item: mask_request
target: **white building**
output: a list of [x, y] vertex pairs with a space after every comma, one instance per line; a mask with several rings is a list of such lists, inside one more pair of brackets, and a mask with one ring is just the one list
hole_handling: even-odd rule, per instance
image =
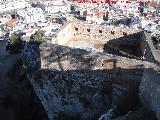
[[62, 26], [61, 24], [56, 23], [52, 23], [43, 30], [47, 31], [45, 33], [46, 36], [50, 36], [54, 33], [58, 31]]
[[15, 1], [11, 2], [8, 2], [4, 4], [0, 4], [0, 11], [3, 12], [7, 11], [11, 11], [23, 8], [27, 7], [31, 7], [31, 6], [28, 2], [22, 1]]
[[70, 9], [70, 7], [66, 2], [58, 0], [59, 1], [49, 1], [41, 2], [42, 6], [45, 11], [46, 12], [50, 14], [53, 13], [61, 12], [64, 13], [69, 11]]
[[128, 14], [126, 15], [131, 14], [132, 14], [136, 16], [139, 16], [139, 12], [138, 7], [139, 7], [139, 3], [134, 2], [136, 1], [131, 1], [129, 2], [125, 0], [124, 1], [120, 1], [116, 2], [115, 6], [117, 7], [115, 8], [121, 9], [123, 12], [123, 14]]
[[28, 24], [35, 22], [36, 23], [40, 21], [42, 22], [46, 20], [45, 19], [43, 11], [41, 8], [28, 8], [25, 10], [21, 10], [17, 11], [18, 15]]
[[96, 24], [100, 24], [104, 22], [103, 17], [104, 13], [99, 11], [93, 11], [95, 10], [91, 11], [93, 10], [87, 10], [86, 18], [86, 22]]

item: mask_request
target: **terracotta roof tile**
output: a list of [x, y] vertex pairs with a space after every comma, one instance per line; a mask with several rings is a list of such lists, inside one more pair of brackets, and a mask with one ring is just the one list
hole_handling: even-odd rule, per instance
[[12, 28], [16, 26], [17, 26], [18, 22], [18, 20], [14, 19], [10, 19], [12, 20], [8, 20], [5, 24], [7, 24], [5, 25]]

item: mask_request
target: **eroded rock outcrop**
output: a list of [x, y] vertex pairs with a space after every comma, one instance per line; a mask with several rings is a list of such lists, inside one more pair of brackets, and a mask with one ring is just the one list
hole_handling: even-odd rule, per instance
[[[73, 49], [66, 47], [44, 43], [39, 46], [39, 51], [40, 58], [36, 57], [40, 60], [41, 65], [39, 70], [35, 70], [30, 79], [36, 93], [39, 97], [47, 112], [50, 120], [58, 120], [62, 116], [66, 115], [65, 119], [71, 119], [70, 116], [78, 116], [73, 119], [85, 119], [89, 120], [98, 119], [102, 114], [106, 113], [110, 109], [115, 108], [119, 111], [115, 115], [116, 118], [120, 115], [125, 114], [130, 110], [134, 109], [138, 104], [138, 89], [139, 85], [143, 72], [143, 70], [149, 67], [155, 67], [155, 65], [150, 63], [123, 57], [114, 56], [110, 54], [94, 53], [90, 53], [83, 50], [77, 49]], [[35, 62], [28, 61], [30, 65]]]
[[23, 67], [23, 64], [18, 55], [17, 56], [17, 60], [12, 62], [12, 65], [8, 66], [4, 79], [3, 83], [6, 82], [5, 84], [2, 84], [2, 80], [1, 79], [0, 94], [0, 119], [3, 120], [48, 120], [47, 115], [45, 111], [41, 102], [35, 93], [33, 87], [27, 77], [27, 75], [26, 71]]

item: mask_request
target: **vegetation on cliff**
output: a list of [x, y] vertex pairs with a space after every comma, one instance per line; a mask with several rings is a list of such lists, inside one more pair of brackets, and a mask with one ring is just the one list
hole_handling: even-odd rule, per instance
[[12, 33], [9, 39], [8, 43], [8, 47], [7, 48], [10, 52], [11, 53], [17, 53], [21, 51], [23, 49], [25, 42], [23, 41], [22, 40], [20, 36], [20, 34], [18, 34], [14, 32], [15, 33]]

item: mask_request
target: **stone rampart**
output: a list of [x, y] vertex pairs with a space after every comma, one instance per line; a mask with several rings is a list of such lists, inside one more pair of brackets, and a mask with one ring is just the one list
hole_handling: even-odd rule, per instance
[[140, 85], [140, 97], [143, 104], [146, 108], [151, 110], [155, 112], [158, 120], [160, 120], [160, 73], [157, 72], [151, 69], [146, 70], [144, 71], [142, 79]]
[[147, 34], [149, 33], [143, 32], [142, 33], [142, 41], [141, 39], [142, 43], [141, 41], [142, 45], [141, 43], [141, 48], [143, 55], [144, 59], [146, 59], [148, 61], [155, 63], [155, 62], [159, 64], [160, 64], [160, 55], [155, 48], [152, 42], [151, 37]]
[[[103, 52], [104, 48], [104, 45], [113, 40], [118, 43], [115, 44], [122, 45], [129, 45], [134, 46], [139, 45], [135, 43], [139, 40], [138, 33], [140, 33], [140, 30], [125, 28], [122, 29], [122, 28], [114, 26], [113, 28], [109, 27], [103, 27], [105, 26], [87, 24], [82, 22], [70, 22], [63, 26], [63, 28], [57, 32], [56, 36], [57, 37], [52, 40], [52, 43], [56, 43], [56, 44], [68, 46], [74, 48], [79, 48], [84, 49], [91, 48], [93, 52], [94, 51], [99, 52]], [[136, 37], [133, 37], [134, 36]]]
[[40, 45], [41, 69], [36, 73], [32, 77], [31, 82], [34, 87], [36, 93], [39, 97], [47, 112], [50, 120], [56, 120], [61, 112], [67, 114], [75, 115], [77, 114], [81, 116], [81, 119], [89, 119], [87, 120], [98, 119], [102, 113], [107, 111], [111, 108], [116, 106], [120, 106], [121, 111], [127, 111], [133, 107], [134, 103], [137, 98], [139, 84], [141, 79], [144, 67], [151, 67], [152, 64], [138, 60], [130, 59], [123, 57], [115, 56], [110, 54], [96, 53], [90, 53], [80, 49], [72, 49], [68, 47], [56, 45], [46, 44], [45, 43]]
[[72, 24], [70, 23], [65, 24], [58, 32], [57, 32], [55, 36], [57, 36], [53, 38], [52, 41], [53, 44], [65, 45], [71, 38], [72, 36]]
[[[105, 46], [110, 41], [109, 46], [112, 47], [114, 47], [110, 45], [110, 43], [114, 45], [115, 48], [116, 46], [115, 45], [125, 45], [137, 46], [136, 48], [140, 50], [135, 50], [138, 55], [137, 54], [138, 57], [142, 56], [144, 60], [150, 61], [151, 62], [155, 62], [160, 64], [160, 52], [158, 52], [155, 48], [153, 44], [150, 36], [146, 32], [134, 29], [130, 30], [126, 28], [114, 27], [113, 29], [109, 28], [106, 28], [98, 25], [92, 26], [94, 25], [87, 24], [80, 22], [70, 22], [63, 26], [56, 34], [56, 39], [55, 37], [52, 41], [52, 43], [62, 45], [64, 45], [75, 48], [87, 47], [91, 47], [94, 51], [103, 52]], [[111, 32], [114, 31], [114, 33]], [[133, 39], [133, 40], [131, 39], [132, 37]], [[128, 38], [128, 42], [127, 40]]]
[[7, 54], [6, 48], [7, 44], [7, 41], [5, 40], [0, 40], [0, 57], [5, 57]]
[[[57, 45], [45, 43], [43, 43], [35, 50], [35, 46], [28, 47], [27, 54], [24, 53], [25, 59], [24, 63], [30, 67], [28, 70], [28, 76], [32, 84], [37, 95], [40, 99], [47, 113], [50, 120], [56, 120], [61, 114], [74, 115], [78, 115], [83, 119], [91, 120], [93, 119], [97, 119], [104, 113], [113, 108], [117, 108], [117, 110], [123, 111], [123, 114], [127, 113], [131, 108], [135, 107], [138, 97], [138, 90], [142, 75], [144, 70], [155, 66], [157, 65], [151, 63], [139, 60], [131, 59], [110, 54], [90, 52], [80, 49], [75, 49], [64, 46]], [[26, 59], [31, 58], [33, 59]]]

